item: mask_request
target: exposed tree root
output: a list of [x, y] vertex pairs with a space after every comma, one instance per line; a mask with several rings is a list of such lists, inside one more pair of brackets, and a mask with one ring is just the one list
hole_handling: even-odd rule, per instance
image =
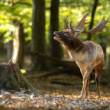
[[35, 90], [35, 88], [26, 80], [28, 79], [25, 79], [20, 70], [19, 66], [16, 64], [14, 64], [11, 62], [7, 64], [0, 64], [0, 89], [13, 90], [18, 90], [18, 91], [22, 89], [20, 88], [30, 89], [31, 90]]

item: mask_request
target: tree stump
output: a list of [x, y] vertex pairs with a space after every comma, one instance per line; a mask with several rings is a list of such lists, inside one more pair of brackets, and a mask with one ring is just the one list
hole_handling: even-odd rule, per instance
[[0, 89], [11, 90], [16, 90], [20, 91], [21, 89], [22, 88], [29, 89], [33, 91], [34, 90], [36, 89], [26, 80], [28, 79], [25, 79], [20, 70], [19, 66], [16, 64], [12, 64], [14, 63], [10, 62], [7, 64], [0, 64]]

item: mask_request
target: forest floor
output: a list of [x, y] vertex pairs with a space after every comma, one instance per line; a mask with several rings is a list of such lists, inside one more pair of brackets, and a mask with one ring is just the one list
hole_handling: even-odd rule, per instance
[[67, 75], [69, 74], [62, 74], [55, 76], [51, 76], [47, 78], [38, 78], [38, 73], [34, 73], [32, 74], [28, 74], [24, 76], [36, 87], [36, 91], [34, 92], [32, 92], [28, 90], [22, 89], [21, 92], [13, 91], [15, 90], [7, 91], [1, 90], [0, 93], [0, 110], [56, 110], [60, 109], [65, 110], [110, 110], [110, 87], [105, 84], [102, 83], [101, 86], [101, 96], [103, 96], [99, 99], [96, 94], [96, 89], [94, 80], [92, 80], [90, 81], [89, 98], [85, 100], [84, 99], [80, 100], [78, 100], [78, 95], [79, 97], [82, 86], [82, 79], [78, 77]]

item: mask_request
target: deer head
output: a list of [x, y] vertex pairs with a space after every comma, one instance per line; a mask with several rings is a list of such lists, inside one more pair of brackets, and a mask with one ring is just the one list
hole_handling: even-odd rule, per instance
[[78, 38], [77, 37], [82, 33], [95, 33], [99, 31], [100, 31], [105, 27], [106, 23], [108, 23], [110, 17], [110, 15], [106, 21], [103, 15], [103, 18], [100, 23], [99, 21], [99, 24], [98, 24], [93, 28], [90, 30], [86, 30], [87, 27], [84, 28], [85, 23], [86, 25], [86, 20], [87, 16], [91, 13], [86, 13], [82, 19], [81, 20], [76, 27], [73, 28], [71, 24], [72, 22], [72, 21], [68, 24], [70, 25], [66, 27], [69, 27], [65, 30], [61, 31], [55, 31], [54, 34], [55, 35], [54, 39], [60, 42], [64, 43], [68, 43], [72, 42], [70, 41], [73, 40], [71, 41], [76, 40], [74, 41], [75, 43]]

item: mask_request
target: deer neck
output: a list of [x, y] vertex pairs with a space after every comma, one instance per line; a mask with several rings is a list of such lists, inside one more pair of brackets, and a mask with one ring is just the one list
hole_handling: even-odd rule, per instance
[[73, 40], [69, 43], [65, 44], [67, 43], [63, 44], [67, 47], [68, 51], [70, 57], [76, 61], [77, 61], [81, 58], [82, 59], [86, 57], [83, 55], [85, 47], [85, 44], [81, 41], [79, 39], [75, 39]]
[[82, 50], [85, 46], [85, 45], [82, 41], [77, 38], [73, 39], [69, 41], [64, 43], [64, 44], [69, 51], [73, 51], [77, 52], [82, 51]]

